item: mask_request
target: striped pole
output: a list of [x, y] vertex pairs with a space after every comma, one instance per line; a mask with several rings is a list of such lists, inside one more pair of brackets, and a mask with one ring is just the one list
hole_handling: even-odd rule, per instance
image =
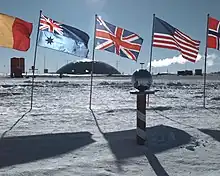
[[137, 134], [136, 138], [138, 146], [139, 145], [144, 145], [144, 144], [146, 140], [146, 94], [141, 92], [137, 94], [137, 126], [136, 133], [137, 131], [136, 135]]
[[130, 94], [136, 94], [137, 96], [137, 121], [136, 136], [137, 144], [140, 145], [144, 145], [147, 137], [146, 136], [146, 95], [153, 94], [155, 94], [155, 90], [150, 90], [140, 91], [134, 90], [136, 91], [131, 91]]

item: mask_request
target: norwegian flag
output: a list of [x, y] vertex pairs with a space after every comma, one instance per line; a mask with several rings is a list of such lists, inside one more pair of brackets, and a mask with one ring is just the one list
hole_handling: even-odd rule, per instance
[[63, 33], [62, 24], [59, 23], [47, 17], [42, 14], [41, 15], [40, 21], [40, 25], [39, 29], [45, 31], [46, 31], [57, 34], [62, 35], [63, 35]]
[[220, 21], [212, 17], [209, 17], [208, 22], [208, 39], [207, 46], [208, 48], [212, 48], [215, 49], [220, 50]]
[[141, 37], [134, 33], [122, 28], [113, 25], [101, 19], [101, 17], [97, 17], [96, 20], [96, 47], [95, 49], [101, 50], [105, 50], [109, 52], [112, 52], [122, 57], [128, 58], [137, 61], [138, 56], [142, 46], [143, 40]]

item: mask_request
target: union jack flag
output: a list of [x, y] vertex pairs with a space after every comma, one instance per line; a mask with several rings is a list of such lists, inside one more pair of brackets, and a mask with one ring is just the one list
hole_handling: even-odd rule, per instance
[[138, 56], [142, 46], [143, 40], [141, 37], [134, 33], [122, 28], [113, 25], [101, 19], [101, 17], [97, 17], [96, 20], [96, 48], [94, 49], [105, 50], [109, 52], [112, 52], [122, 57], [124, 57], [137, 61]]
[[62, 24], [60, 24], [60, 23], [53, 20], [47, 17], [42, 14], [41, 15], [40, 21], [40, 25], [39, 29], [45, 31], [46, 31], [57, 34], [62, 35], [63, 35], [63, 31]]

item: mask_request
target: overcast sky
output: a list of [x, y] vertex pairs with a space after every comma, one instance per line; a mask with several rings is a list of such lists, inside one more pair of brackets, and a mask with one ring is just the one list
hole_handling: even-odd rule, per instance
[[[118, 60], [118, 68], [120, 72], [129, 73], [140, 67], [140, 62], [145, 62], [147, 67], [149, 60], [149, 53], [151, 44], [152, 22], [153, 12], [157, 16], [190, 36], [194, 39], [201, 41], [200, 52], [197, 63], [185, 62], [179, 55], [179, 51], [157, 48], [153, 48], [153, 72], [175, 72], [178, 70], [204, 68], [204, 54], [206, 35], [207, 14], [220, 20], [220, 0], [198, 0], [200, 1], [192, 0], [177, 1], [171, 0], [65, 0], [61, 1], [55, 0], [41, 0], [37, 1], [23, 0], [18, 1], [12, 0], [1, 0], [0, 12], [21, 18], [34, 24], [34, 29], [31, 38], [31, 48], [26, 52], [21, 52], [5, 48], [0, 48], [1, 57], [0, 72], [5, 72], [9, 71], [10, 57], [24, 57], [26, 60], [26, 71], [30, 68], [33, 62], [34, 50], [36, 38], [37, 25], [41, 8], [43, 10], [43, 14], [55, 20], [80, 29], [88, 33], [90, 37], [89, 47], [91, 56], [92, 52], [94, 28], [94, 15], [98, 14], [105, 20], [113, 24], [139, 34], [144, 40], [138, 59], [137, 63], [128, 59], [119, 57], [113, 53], [95, 50], [95, 59], [106, 62], [116, 67]], [[44, 48], [38, 47], [37, 60], [37, 67], [41, 73], [44, 67], [44, 57], [46, 60], [46, 67], [51, 71], [55, 71], [60, 67], [66, 64], [67, 62], [80, 60], [80, 58]], [[218, 71], [220, 67], [220, 52], [209, 48], [208, 53], [208, 72], [214, 71]]]

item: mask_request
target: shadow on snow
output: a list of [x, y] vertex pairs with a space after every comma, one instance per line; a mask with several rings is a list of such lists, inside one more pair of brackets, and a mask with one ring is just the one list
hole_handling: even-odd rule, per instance
[[[138, 146], [136, 143], [136, 129], [122, 131], [112, 132], [103, 132], [100, 127], [98, 123], [97, 119], [93, 111], [91, 110], [92, 113], [97, 126], [100, 132], [108, 142], [110, 148], [112, 152], [115, 156], [117, 160], [117, 163], [123, 163], [124, 159], [141, 156], [146, 156], [150, 164], [157, 175], [158, 176], [168, 176], [168, 173], [164, 169], [155, 155], [157, 153], [163, 152], [167, 150], [187, 144], [191, 141], [191, 135], [182, 130], [168, 126], [161, 125], [152, 127], [146, 128], [147, 141], [145, 146]], [[117, 166], [120, 168], [120, 165]]]
[[38, 160], [56, 156], [70, 152], [79, 148], [90, 144], [96, 141], [91, 138], [91, 133], [87, 132], [80, 132], [76, 133], [63, 133], [51, 134], [47, 134], [28, 136], [22, 136], [10, 137], [2, 138], [0, 142], [0, 168], [13, 165], [18, 164], [26, 163]]
[[210, 136], [217, 141], [220, 142], [220, 130], [206, 129], [200, 129], [198, 130]]

